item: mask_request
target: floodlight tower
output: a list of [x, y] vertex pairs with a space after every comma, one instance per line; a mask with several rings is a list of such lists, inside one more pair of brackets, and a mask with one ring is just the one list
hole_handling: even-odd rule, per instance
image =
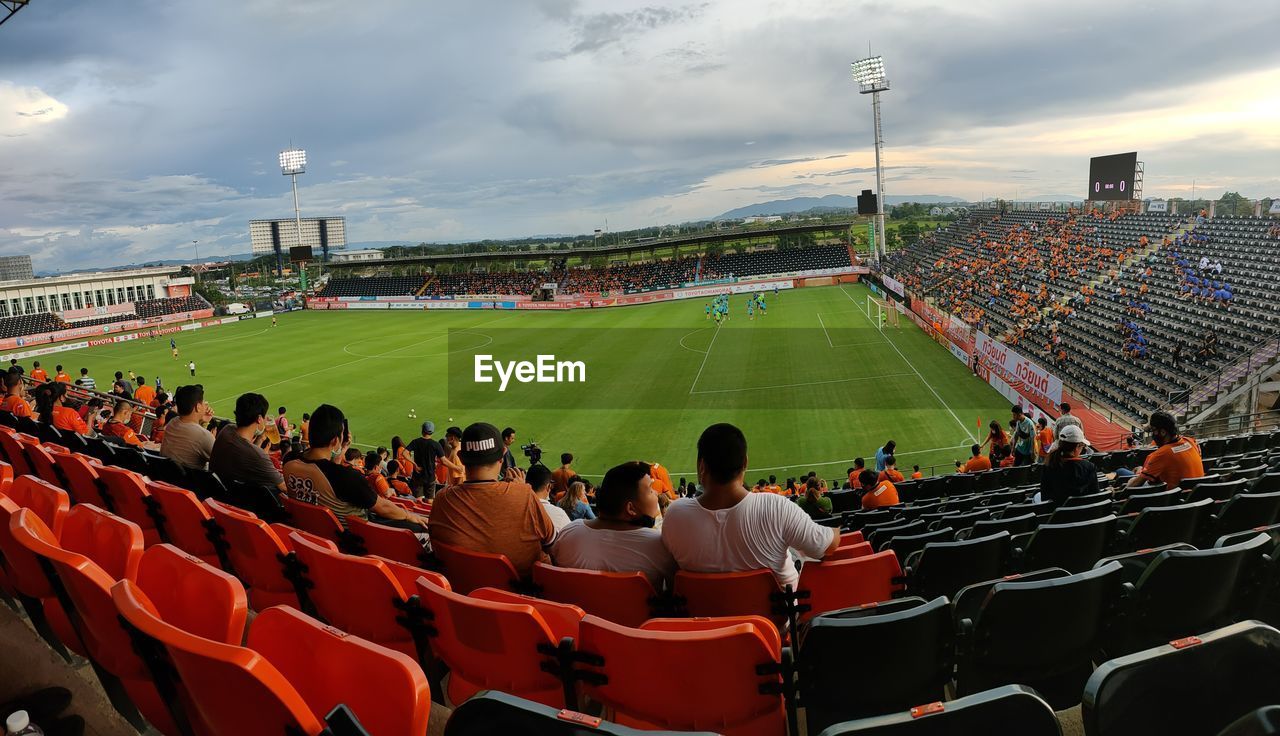
[[[302, 247], [301, 234], [300, 212], [297, 187], [297, 176], [306, 172], [306, 153], [304, 149], [291, 148], [282, 151], [279, 155], [279, 162], [283, 175], [291, 176], [292, 188], [295, 210], [296, 246]], [[277, 276], [282, 275], [282, 254], [277, 251]]]
[[879, 93], [890, 89], [885, 74], [882, 56], [873, 56], [856, 61], [851, 64], [854, 81], [858, 83], [860, 94], [871, 94], [873, 103], [874, 135], [877, 188], [876, 241], [871, 246], [874, 254], [881, 257], [886, 251], [885, 240], [883, 171], [881, 157], [883, 142], [881, 131], [881, 121]]

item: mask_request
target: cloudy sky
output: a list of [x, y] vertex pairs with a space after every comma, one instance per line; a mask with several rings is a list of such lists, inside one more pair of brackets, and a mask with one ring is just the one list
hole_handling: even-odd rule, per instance
[[1144, 3], [947, 2], [816, 0], [639, 0], [477, 0], [471, 3], [404, 0], [247, 0], [231, 3], [160, 0], [33, 0], [0, 33], [0, 254], [32, 253], [39, 269], [63, 269], [188, 256], [195, 239], [203, 256], [247, 252], [249, 219], [292, 215], [288, 180], [279, 174], [275, 155], [291, 143], [308, 149], [311, 165], [300, 181], [303, 215], [345, 215], [351, 241], [452, 240], [588, 231], [700, 219], [752, 202], [803, 195], [852, 194], [871, 184], [870, 105], [849, 80], [848, 62], [872, 50], [885, 56], [892, 87], [883, 104], [889, 194], [938, 194], [962, 197], [1077, 194], [1084, 188], [1088, 156], [1135, 150], [1146, 163], [1148, 196], [1173, 196], [1238, 190], [1251, 197], [1280, 195], [1280, 98], [1274, 85], [1280, 66], [1280, 2], [1250, 2], [1221, 13], [1184, 0]]

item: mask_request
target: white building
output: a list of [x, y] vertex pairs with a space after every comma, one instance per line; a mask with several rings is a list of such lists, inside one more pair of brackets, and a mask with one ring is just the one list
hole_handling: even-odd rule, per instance
[[132, 312], [136, 301], [190, 295], [193, 282], [191, 277], [179, 277], [177, 268], [159, 267], [113, 271], [78, 273], [59, 276], [0, 283], [0, 318], [52, 311], [68, 322], [111, 314]]
[[302, 238], [299, 244], [296, 232], [296, 224], [293, 218], [250, 221], [250, 237], [253, 256], [260, 256], [279, 252], [286, 258], [290, 248], [300, 245], [312, 247], [317, 260], [325, 253], [346, 249], [345, 217], [326, 217], [322, 218], [301, 218]]
[[781, 222], [783, 218], [777, 215], [770, 216], [749, 216], [742, 219], [743, 224], [770, 223]]
[[330, 261], [335, 263], [342, 262], [360, 262], [381, 260], [386, 256], [382, 250], [372, 249], [364, 249], [360, 250], [351, 250], [334, 253], [331, 254]]

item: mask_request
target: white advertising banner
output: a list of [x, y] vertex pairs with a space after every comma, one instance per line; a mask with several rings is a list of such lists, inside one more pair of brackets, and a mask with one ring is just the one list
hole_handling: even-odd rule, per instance
[[988, 382], [996, 386], [992, 378], [998, 378], [1013, 390], [1037, 405], [1055, 408], [1062, 402], [1063, 387], [1060, 379], [1020, 355], [1005, 345], [978, 330], [976, 342], [978, 365], [987, 371]]
[[1148, 203], [1147, 212], [1154, 213], [1164, 213], [1168, 212], [1168, 204], [1167, 200], [1152, 200]]
[[881, 280], [886, 288], [899, 296], [905, 298], [905, 287], [901, 282], [887, 275], [882, 275]]

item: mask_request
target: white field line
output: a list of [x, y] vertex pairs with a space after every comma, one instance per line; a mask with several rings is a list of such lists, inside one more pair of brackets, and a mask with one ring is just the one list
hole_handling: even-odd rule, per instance
[[[912, 371], [948, 412], [965, 433], [971, 442], [977, 441], [972, 434], [947, 403], [942, 398], [934, 388], [922, 375], [914, 365], [891, 340], [884, 336], [884, 341], [897, 353]], [[842, 285], [841, 290], [849, 300], [857, 304], [857, 300], [845, 290]], [[868, 322], [872, 321], [868, 315]]]
[[694, 395], [697, 383], [705, 367], [706, 363], [721, 327], [716, 327], [712, 338], [704, 355], [704, 357], [690, 389], [689, 394]]
[[788, 384], [764, 386], [757, 386], [738, 388], [706, 390], [691, 392], [695, 395], [739, 392], [782, 389], [828, 384], [864, 381], [886, 378], [910, 376], [914, 374], [904, 372], [884, 375], [865, 376]]

